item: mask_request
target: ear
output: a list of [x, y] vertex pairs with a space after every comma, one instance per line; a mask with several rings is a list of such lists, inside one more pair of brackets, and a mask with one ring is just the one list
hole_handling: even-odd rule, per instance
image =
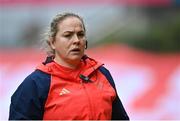
[[52, 49], [55, 49], [56, 47], [54, 45], [55, 42], [53, 38], [51, 37], [50, 36], [49, 41], [50, 45]]

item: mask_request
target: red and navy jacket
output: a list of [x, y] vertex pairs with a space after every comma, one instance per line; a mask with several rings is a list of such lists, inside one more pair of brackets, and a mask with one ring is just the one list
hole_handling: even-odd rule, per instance
[[130, 120], [117, 94], [114, 82], [109, 71], [101, 64], [94, 60], [88, 57], [84, 57], [81, 62], [78, 69], [74, 70], [62, 66], [53, 61], [53, 59], [49, 58], [43, 63], [37, 67], [35, 71], [30, 74], [20, 85], [11, 98], [9, 120], [52, 120], [50, 119], [57, 120], [94, 120]]

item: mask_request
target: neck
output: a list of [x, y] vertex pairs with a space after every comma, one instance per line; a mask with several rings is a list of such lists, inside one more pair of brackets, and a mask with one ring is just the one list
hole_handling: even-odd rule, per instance
[[80, 63], [80, 60], [74, 61], [65, 61], [62, 59], [55, 57], [54, 60], [55, 62], [62, 66], [72, 69], [77, 69]]

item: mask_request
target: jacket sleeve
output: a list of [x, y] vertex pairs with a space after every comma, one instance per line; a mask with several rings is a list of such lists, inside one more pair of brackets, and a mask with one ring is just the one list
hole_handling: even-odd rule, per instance
[[9, 120], [39, 120], [43, 119], [44, 106], [47, 96], [49, 88], [50, 78], [50, 76], [38, 70], [36, 70], [36, 71], [29, 75], [20, 85], [12, 96], [11, 99], [10, 109], [9, 116]]
[[[117, 95], [114, 101], [113, 100], [112, 109], [112, 118], [110, 119], [115, 120], [129, 120], [129, 118], [126, 112], [120, 99], [118, 95], [118, 93]], [[101, 68], [100, 66], [100, 71], [104, 74], [113, 88], [115, 89], [116, 93], [117, 93], [115, 85], [114, 81], [110, 73], [106, 68], [102, 66]]]

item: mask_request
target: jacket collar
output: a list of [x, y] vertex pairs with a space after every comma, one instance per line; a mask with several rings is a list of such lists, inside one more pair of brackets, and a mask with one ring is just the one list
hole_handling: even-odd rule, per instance
[[72, 69], [65, 67], [62, 66], [53, 61], [53, 57], [51, 56], [52, 57], [47, 57], [45, 62], [44, 62], [41, 64], [37, 66], [37, 69], [49, 74], [60, 77], [61, 78], [67, 79], [70, 80], [76, 80], [78, 79], [80, 74], [85, 75], [83, 76], [90, 77], [100, 66], [104, 65], [100, 63], [91, 58], [87, 57], [89, 56], [86, 56], [86, 55], [82, 57], [81, 62], [79, 68], [75, 69]]

